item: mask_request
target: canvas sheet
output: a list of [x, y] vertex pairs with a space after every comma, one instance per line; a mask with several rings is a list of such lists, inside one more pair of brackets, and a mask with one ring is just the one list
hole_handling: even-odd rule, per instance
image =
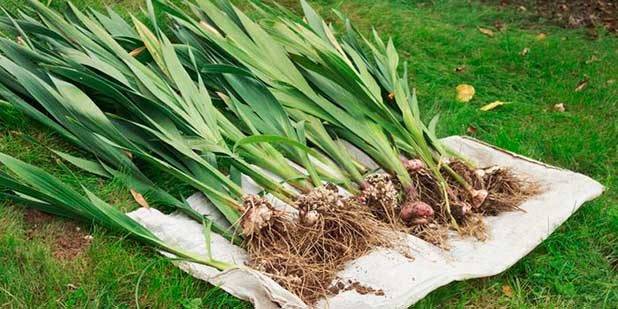
[[[443, 139], [445, 144], [474, 162], [478, 167], [501, 166], [512, 168], [515, 172], [536, 182], [542, 187], [543, 193], [525, 202], [521, 207], [524, 211], [504, 213], [496, 217], [485, 217], [490, 236], [488, 240], [483, 242], [470, 238], [462, 238], [453, 234], [449, 241], [451, 250], [445, 251], [411, 235], [404, 235], [404, 246], [408, 247], [414, 258], [405, 257], [401, 250], [385, 249], [376, 249], [369, 254], [350, 263], [337, 276], [344, 281], [349, 280], [377, 290], [382, 290], [384, 295], [360, 294], [353, 289], [325, 299], [316, 304], [316, 308], [405, 308], [413, 304], [435, 289], [453, 281], [490, 276], [503, 272], [531, 251], [572, 215], [584, 203], [599, 196], [604, 190], [603, 186], [587, 176], [547, 165], [494, 147], [470, 138], [454, 136]], [[177, 262], [179, 267], [196, 278], [210, 282], [237, 297], [252, 302], [256, 308], [308, 308], [306, 304], [265, 275], [245, 267], [221, 272], [209, 267], [187, 262]], [[129, 214], [165, 241], [190, 251], [205, 254], [205, 248], [202, 225], [178, 213], [166, 215], [154, 209], [143, 208]], [[218, 235], [212, 234], [212, 257], [243, 266], [247, 254]], [[206, 214], [217, 215], [202, 194], [195, 194], [187, 200], [196, 209]], [[256, 191], [255, 186], [244, 180], [243, 185], [248, 191]], [[360, 153], [356, 153], [362, 161], [368, 160]]]

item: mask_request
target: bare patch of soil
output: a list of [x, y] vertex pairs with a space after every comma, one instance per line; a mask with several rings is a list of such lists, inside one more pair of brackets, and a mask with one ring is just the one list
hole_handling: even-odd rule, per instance
[[67, 228], [63, 232], [56, 236], [53, 244], [52, 251], [53, 256], [57, 259], [65, 261], [74, 259], [86, 251], [91, 241], [91, 237], [82, 231], [75, 224], [67, 224]]
[[514, 6], [522, 10], [532, 11], [539, 16], [557, 23], [566, 28], [573, 28], [586, 27], [592, 29], [596, 27], [604, 27], [611, 33], [618, 34], [618, 2], [614, 0], [538, 0], [534, 1], [530, 0], [501, 0], [500, 4], [504, 6]]
[[35, 228], [39, 227], [42, 224], [46, 224], [52, 221], [54, 217], [51, 215], [32, 208], [26, 208], [24, 212], [24, 221], [29, 225]]
[[63, 222], [60, 229], [55, 230], [50, 234], [44, 234], [43, 229], [56, 220], [54, 216], [48, 214], [28, 207], [24, 212], [24, 221], [28, 226], [26, 233], [27, 239], [33, 239], [37, 237], [44, 237], [51, 240], [51, 245], [52, 255], [57, 259], [63, 261], [69, 261], [74, 259], [84, 252], [90, 244], [92, 237], [82, 230], [80, 226], [72, 222]]

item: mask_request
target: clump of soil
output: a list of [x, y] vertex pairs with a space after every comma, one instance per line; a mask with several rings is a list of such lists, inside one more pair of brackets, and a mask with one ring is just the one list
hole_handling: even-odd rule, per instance
[[51, 237], [51, 244], [52, 255], [57, 259], [63, 261], [69, 261], [74, 259], [84, 252], [90, 244], [92, 237], [82, 230], [77, 224], [70, 222], [63, 222], [61, 229], [50, 234], [40, 235], [44, 227], [55, 221], [53, 216], [35, 209], [30, 208], [26, 208], [24, 212], [24, 221], [29, 227], [26, 233], [27, 239], [33, 239], [38, 236], [47, 237]]
[[[387, 245], [389, 237], [380, 231], [385, 231], [384, 225], [373, 217], [366, 207], [361, 206], [353, 199], [345, 198], [338, 194], [336, 187], [326, 185], [315, 189], [299, 198], [295, 206], [299, 209], [299, 216], [295, 217], [276, 210], [270, 205], [271, 214], [270, 219], [261, 229], [245, 237], [246, 247], [249, 254], [249, 266], [266, 273], [285, 288], [299, 296], [306, 303], [311, 304], [328, 294], [328, 290], [338, 271], [342, 270], [346, 263], [364, 255], [375, 247]], [[263, 205], [263, 200], [257, 204]]]
[[530, 0], [501, 0], [500, 5], [512, 5], [524, 10], [531, 11], [542, 17], [555, 22], [564, 27], [569, 28], [577, 28], [582, 27], [593, 28], [599, 26], [605, 27], [611, 33], [618, 34], [618, 2], [611, 0], [538, 0], [534, 1]]
[[378, 296], [384, 296], [385, 294], [382, 289], [375, 289], [361, 284], [360, 282], [349, 280], [345, 282], [339, 279], [328, 289], [329, 295], [336, 295], [342, 292], [353, 290], [362, 295], [371, 294]]

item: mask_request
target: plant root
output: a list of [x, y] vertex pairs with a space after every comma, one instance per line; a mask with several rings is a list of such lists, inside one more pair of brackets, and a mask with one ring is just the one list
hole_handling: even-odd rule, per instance
[[338, 194], [335, 186], [326, 185], [314, 189], [310, 192], [299, 197], [295, 205], [299, 210], [298, 219], [273, 213], [270, 221], [260, 230], [245, 237], [246, 246], [249, 256], [248, 266], [268, 274], [277, 282], [309, 304], [313, 304], [319, 299], [327, 295], [337, 272], [343, 269], [346, 263], [364, 255], [377, 246], [387, 246], [393, 237], [387, 237], [384, 224], [374, 219], [369, 210], [359, 204], [353, 199], [345, 198]]
[[[442, 248], [447, 248], [447, 231], [451, 223], [440, 184], [434, 175], [417, 159], [403, 161], [411, 177], [413, 185], [404, 190], [394, 177], [386, 174], [369, 175], [361, 187], [362, 192], [359, 196], [359, 202], [365, 204], [380, 221], [387, 223], [396, 230], [409, 233]], [[466, 181], [471, 186], [466, 188], [444, 170], [443, 176], [447, 183], [447, 190], [452, 216], [459, 226], [457, 231], [463, 236], [471, 236], [484, 242], [488, 237], [487, 229], [481, 216], [497, 215], [503, 212], [518, 210], [520, 204], [531, 196], [540, 192], [536, 185], [516, 175], [508, 168], [494, 167], [476, 170], [459, 160], [448, 161], [448, 166]]]
[[[519, 210], [519, 205], [528, 198], [541, 192], [540, 188], [534, 183], [516, 175], [511, 169], [494, 166], [482, 169], [473, 170], [461, 161], [454, 161], [449, 165], [460, 175], [477, 190], [485, 190], [487, 195], [483, 203], [473, 209], [474, 213], [479, 213], [486, 216], [494, 216], [503, 212]], [[470, 202], [474, 197], [460, 193]], [[454, 186], [452, 178], [449, 183]]]

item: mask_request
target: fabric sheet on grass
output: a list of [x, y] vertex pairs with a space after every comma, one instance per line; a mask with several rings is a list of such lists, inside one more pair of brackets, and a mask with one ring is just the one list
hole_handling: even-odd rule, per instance
[[[316, 308], [407, 308], [434, 290], [453, 281], [490, 276], [503, 272], [531, 251], [572, 215], [582, 204], [599, 196], [604, 190], [603, 186], [587, 176], [544, 164], [497, 148], [471, 138], [452, 136], [442, 140], [446, 145], [467, 158], [480, 167], [499, 166], [511, 168], [515, 172], [534, 181], [541, 186], [542, 193], [531, 198], [521, 205], [523, 211], [507, 212], [495, 217], [485, 217], [490, 238], [485, 241], [461, 237], [453, 233], [449, 239], [450, 250], [440, 249], [418, 238], [408, 235], [402, 237], [413, 257], [405, 256], [400, 250], [388, 249], [378, 249], [348, 264], [338, 276], [342, 282], [357, 282], [362, 286], [385, 292], [361, 294], [352, 289], [322, 300], [316, 304]], [[206, 266], [185, 262], [177, 262], [178, 267], [195, 277], [219, 287], [237, 297], [252, 302], [256, 308], [309, 308], [300, 299], [263, 274], [245, 267], [221, 272]], [[206, 254], [202, 225], [179, 213], [166, 215], [154, 209], [142, 208], [129, 214], [165, 241], [195, 253]], [[214, 258], [244, 266], [246, 252], [213, 232], [211, 250]], [[191, 206], [203, 213], [217, 215], [202, 194], [198, 193], [187, 199]], [[247, 191], [255, 192], [258, 188], [245, 178], [242, 185]], [[369, 159], [360, 152], [355, 152], [359, 159], [367, 163]]]

